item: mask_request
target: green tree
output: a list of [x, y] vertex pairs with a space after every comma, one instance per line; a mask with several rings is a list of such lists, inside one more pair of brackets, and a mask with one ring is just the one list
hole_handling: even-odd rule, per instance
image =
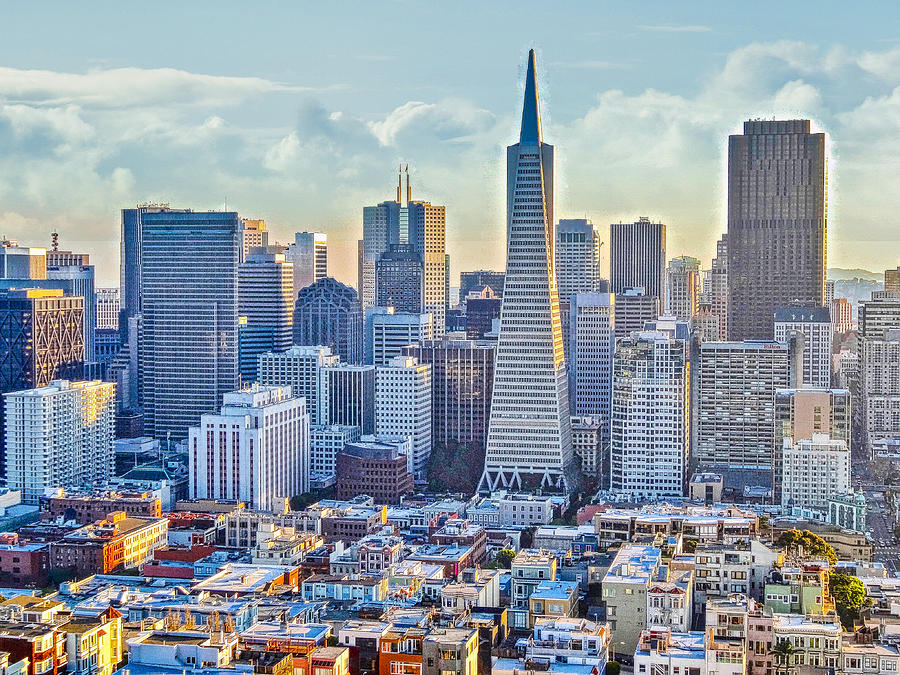
[[831, 572], [829, 584], [831, 594], [835, 602], [837, 612], [845, 629], [852, 630], [855, 624], [860, 618], [860, 609], [867, 603], [866, 592], [861, 580], [854, 576]]
[[515, 557], [516, 553], [509, 549], [501, 549], [497, 554], [495, 559], [499, 567], [503, 569], [510, 569], [512, 561]]
[[795, 651], [789, 640], [779, 640], [769, 652], [774, 658], [776, 669], [776, 673], [782, 673], [787, 674], [793, 672], [792, 658]]
[[693, 539], [687, 539], [682, 541], [682, 548], [683, 552], [687, 554], [691, 554], [695, 553], [698, 544], [697, 540]]
[[484, 466], [484, 451], [481, 447], [470, 444], [451, 442], [446, 444], [440, 443], [433, 446], [428, 466], [428, 477], [429, 489], [436, 492], [459, 492], [471, 494], [476, 491]]
[[608, 675], [620, 675], [621, 669], [620, 662], [613, 660], [607, 662], [606, 673]]
[[825, 558], [832, 566], [836, 564], [837, 558], [833, 547], [818, 535], [808, 530], [789, 529], [782, 533], [776, 543], [790, 552], [797, 555], [802, 553], [805, 557], [820, 558]]

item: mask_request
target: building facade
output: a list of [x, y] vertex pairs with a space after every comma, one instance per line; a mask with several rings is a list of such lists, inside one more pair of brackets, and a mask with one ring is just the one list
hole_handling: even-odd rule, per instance
[[220, 413], [203, 415], [199, 426], [190, 428], [188, 448], [189, 462], [189, 494], [193, 499], [216, 499], [245, 502], [252, 508], [267, 511], [283, 509], [285, 500], [308, 491], [309, 467], [309, 419], [303, 399], [293, 397], [288, 387], [254, 385], [250, 388], [226, 394]]
[[311, 346], [320, 345], [330, 347], [333, 353], [347, 363], [357, 364], [362, 362], [363, 352], [363, 318], [356, 291], [330, 277], [326, 277], [300, 290], [297, 295], [294, 313], [294, 345]]
[[827, 388], [831, 386], [831, 365], [833, 328], [829, 309], [825, 307], [790, 307], [776, 308], [774, 329], [775, 341], [786, 342], [792, 333], [803, 334], [803, 367], [801, 384], [819, 388]]
[[578, 293], [600, 292], [601, 279], [600, 256], [601, 244], [599, 234], [589, 219], [561, 219], [555, 228], [555, 260], [558, 294], [560, 302], [570, 302], [572, 296]]
[[285, 258], [292, 267], [294, 293], [327, 277], [327, 234], [317, 232], [297, 232], [295, 236], [295, 241], [285, 251]]
[[614, 223], [610, 225], [610, 291], [618, 294], [630, 287], [643, 287], [646, 294], [660, 300], [664, 299], [666, 256], [666, 226], [661, 223], [652, 223], [648, 218], [642, 217], [634, 223]]
[[311, 424], [319, 424], [318, 393], [320, 385], [319, 376], [320, 370], [327, 366], [337, 365], [340, 361], [338, 357], [332, 354], [330, 347], [318, 346], [294, 346], [287, 350], [280, 352], [269, 352], [260, 354], [258, 358], [256, 379], [261, 385], [290, 386], [293, 397], [305, 399], [307, 411], [310, 417]]
[[568, 364], [573, 415], [598, 417], [605, 426], [609, 424], [612, 383], [613, 356], [615, 349], [615, 295], [608, 293], [578, 293], [570, 299]]
[[426, 476], [432, 445], [432, 371], [430, 365], [421, 363], [413, 356], [397, 356], [387, 364], [376, 368], [375, 395], [375, 434], [381, 436], [409, 438], [411, 442], [409, 458], [410, 472], [420, 479]]
[[366, 363], [378, 366], [388, 364], [395, 357], [401, 355], [403, 348], [409, 345], [416, 345], [435, 338], [435, 329], [433, 317], [430, 313], [412, 313], [396, 312], [391, 307], [376, 307], [366, 311]]
[[680, 256], [670, 260], [666, 272], [666, 313], [673, 316], [682, 321], [690, 321], [698, 311], [701, 292], [700, 260], [689, 256]]
[[744, 123], [743, 134], [729, 136], [728, 161], [728, 283], [729, 303], [728, 340], [768, 340], [774, 337], [774, 315], [776, 308], [796, 304], [824, 306], [827, 215], [827, 194], [825, 133], [810, 133], [810, 120], [751, 120]]
[[534, 483], [546, 488], [567, 490], [573, 461], [567, 375], [553, 258], [554, 148], [542, 141], [534, 53], [533, 49], [529, 54], [520, 142], [507, 148], [507, 264], [484, 473], [479, 489], [488, 491], [501, 487], [525, 487]]
[[362, 434], [375, 434], [375, 397], [376, 367], [369, 365], [355, 365], [339, 363], [322, 366], [319, 371], [319, 386], [317, 394], [317, 422], [322, 425], [338, 425], [359, 427]]

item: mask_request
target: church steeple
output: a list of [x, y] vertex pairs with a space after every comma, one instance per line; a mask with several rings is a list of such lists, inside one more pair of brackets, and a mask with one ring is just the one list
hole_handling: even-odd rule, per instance
[[520, 143], [531, 145], [542, 143], [540, 108], [536, 77], [535, 54], [533, 48], [529, 53], [521, 128], [520, 135]]

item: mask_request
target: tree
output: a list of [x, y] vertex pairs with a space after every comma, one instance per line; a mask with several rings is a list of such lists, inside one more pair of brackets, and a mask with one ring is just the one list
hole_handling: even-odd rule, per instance
[[807, 557], [824, 558], [833, 566], [838, 561], [833, 547], [821, 537], [808, 530], [789, 529], [782, 533], [776, 543], [787, 550], [797, 555], [802, 554]]
[[776, 668], [776, 672], [781, 673], [789, 673], [793, 670], [791, 661], [795, 651], [792, 644], [789, 640], [784, 639], [777, 642], [768, 654], [774, 656]]
[[687, 554], [691, 554], [695, 553], [698, 544], [697, 540], [693, 539], [685, 539], [682, 544], [682, 548], [683, 552]]
[[621, 666], [619, 662], [614, 660], [610, 660], [612, 661], [608, 661], [606, 669], [606, 675], [620, 675], [621, 670]]
[[837, 573], [831, 573], [829, 583], [831, 595], [835, 602], [837, 612], [845, 629], [849, 631], [853, 629], [856, 622], [860, 617], [860, 610], [866, 602], [866, 592], [861, 580], [854, 576]]
[[435, 444], [432, 449], [427, 470], [429, 489], [436, 492], [461, 492], [472, 495], [476, 490], [484, 467], [484, 448], [475, 445], [452, 442]]
[[495, 558], [498, 566], [503, 569], [510, 569], [512, 561], [515, 557], [516, 553], [509, 549], [503, 549], [498, 551]]

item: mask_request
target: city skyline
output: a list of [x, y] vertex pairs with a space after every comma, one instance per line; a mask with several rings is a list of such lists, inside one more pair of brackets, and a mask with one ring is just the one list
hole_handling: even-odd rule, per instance
[[[706, 267], [725, 224], [725, 142], [750, 117], [807, 118], [829, 134], [830, 227], [828, 247], [831, 266], [879, 269], [895, 266], [888, 246], [897, 240], [889, 222], [898, 198], [886, 188], [899, 176], [889, 158], [894, 144], [898, 49], [891, 33], [861, 36], [841, 28], [861, 19], [835, 3], [826, 12], [811, 13], [804, 2], [782, 11], [780, 28], [762, 26], [764, 12], [737, 10], [712, 21], [701, 3], [692, 8], [583, 8], [586, 27], [563, 39], [555, 29], [524, 43], [521, 30], [505, 31], [492, 46], [476, 37], [491, 28], [489, 20], [461, 26], [439, 9], [407, 7], [409, 20], [445, 20], [471, 38], [467, 54], [446, 60], [443, 35], [427, 46], [417, 36], [408, 49], [370, 45], [354, 25], [325, 45], [313, 34], [308, 44], [272, 47], [279, 58], [249, 55], [211, 59], [198, 44], [171, 51], [172, 34], [156, 31], [141, 54], [120, 47], [126, 16], [99, 17], [86, 7], [88, 31], [95, 39], [72, 41], [45, 25], [58, 49], [46, 55], [20, 39], [39, 18], [26, 9], [11, 18], [11, 40], [0, 48], [0, 133], [11, 150], [0, 166], [0, 226], [6, 235], [34, 245], [48, 244], [51, 230], [59, 229], [64, 247], [92, 253], [98, 261], [98, 287], [114, 284], [118, 211], [140, 202], [166, 201], [178, 208], [232, 208], [247, 218], [266, 218], [275, 240], [289, 242], [296, 231], [327, 231], [337, 279], [355, 284], [355, 246], [361, 230], [361, 206], [383, 200], [398, 160], [409, 164], [420, 193], [447, 207], [447, 239], [454, 280], [462, 269], [503, 268], [502, 138], [511, 137], [516, 124], [514, 79], [521, 80], [524, 53], [533, 46], [546, 67], [540, 85], [548, 94], [546, 130], [567, 151], [560, 161], [558, 218], [589, 216], [604, 232], [607, 223], [647, 216], [669, 225], [669, 255], [693, 255]], [[264, 20], [275, 33], [282, 30], [265, 9], [245, 27], [227, 4], [205, 19], [221, 30], [251, 30]], [[560, 21], [534, 4], [515, 14], [503, 7], [479, 9], [485, 20], [501, 14], [515, 26], [530, 18]], [[359, 25], [374, 26], [388, 14], [358, 4]], [[189, 22], [201, 8], [166, 13], [167, 25]], [[329, 10], [317, 9], [304, 17], [311, 25], [328, 20]], [[155, 17], [142, 17], [139, 33], [157, 28]]]

